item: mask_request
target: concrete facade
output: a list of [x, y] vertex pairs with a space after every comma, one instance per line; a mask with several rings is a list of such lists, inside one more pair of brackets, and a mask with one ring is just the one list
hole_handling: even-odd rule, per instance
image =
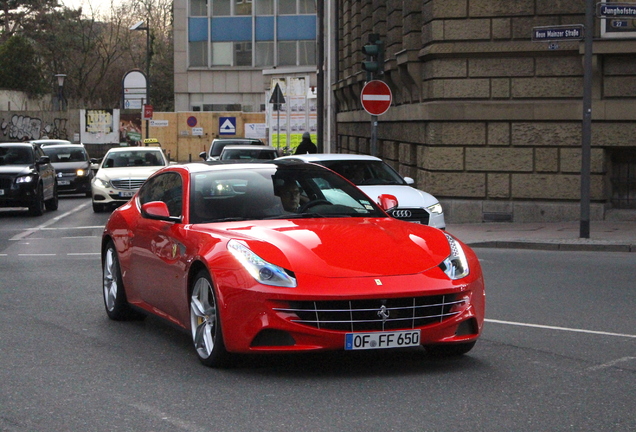
[[[438, 197], [444, 206], [448, 223], [495, 221], [537, 222], [577, 220], [579, 216], [582, 127], [583, 63], [583, 41], [558, 41], [558, 49], [549, 50], [547, 43], [531, 41], [532, 27], [584, 23], [585, 0], [418, 0], [338, 0], [338, 70], [336, 82], [331, 84], [338, 103], [337, 125], [338, 135], [337, 150], [341, 152], [370, 153], [370, 117], [361, 107], [359, 96], [367, 75], [359, 67], [363, 57], [361, 50], [370, 33], [379, 33], [386, 46], [383, 80], [393, 89], [393, 106], [378, 120], [378, 154], [403, 174], [415, 178], [418, 187]], [[597, 17], [593, 51], [591, 201], [591, 220], [601, 220], [612, 207], [617, 191], [612, 179], [622, 161], [631, 156], [636, 147], [636, 41], [629, 38], [602, 38]], [[636, 190], [628, 194], [636, 199]]]

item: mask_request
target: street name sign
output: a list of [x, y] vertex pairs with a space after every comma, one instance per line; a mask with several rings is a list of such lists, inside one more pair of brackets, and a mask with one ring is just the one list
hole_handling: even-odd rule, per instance
[[597, 16], [600, 18], [636, 18], [636, 3], [604, 3], [597, 3]]
[[584, 26], [580, 23], [575, 25], [550, 26], [542, 27], [534, 27], [532, 33], [532, 41], [538, 41], [542, 42], [570, 40], [581, 40], [584, 36]]
[[371, 80], [363, 88], [361, 94], [361, 102], [363, 107], [369, 114], [377, 116], [384, 114], [390, 107], [392, 100], [392, 94], [390, 88], [385, 82], [378, 80]]

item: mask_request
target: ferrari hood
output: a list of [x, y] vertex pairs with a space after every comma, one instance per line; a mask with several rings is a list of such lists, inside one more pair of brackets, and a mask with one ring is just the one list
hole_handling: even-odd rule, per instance
[[244, 241], [252, 251], [267, 261], [298, 273], [335, 277], [365, 277], [415, 274], [425, 271], [439, 264], [450, 254], [450, 248], [444, 233], [437, 229], [387, 218], [377, 219], [352, 218], [348, 219], [326, 219], [270, 221], [249, 226], [233, 224], [227, 228], [236, 235], [235, 239]]

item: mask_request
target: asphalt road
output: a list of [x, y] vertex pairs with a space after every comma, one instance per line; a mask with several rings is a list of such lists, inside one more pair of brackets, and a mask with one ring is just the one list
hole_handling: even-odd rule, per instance
[[101, 229], [109, 214], [93, 214], [88, 198], [62, 198], [59, 210], [34, 219], [22, 213], [0, 211], [0, 431], [460, 431], [636, 431], [636, 289], [634, 283], [636, 254], [619, 253], [476, 249], [486, 276], [488, 321], [482, 338], [468, 355], [453, 360], [437, 360], [418, 350], [245, 357], [233, 368], [219, 371], [201, 366], [193, 352], [189, 336], [155, 319], [124, 323], [110, 322], [103, 311], [99, 249]]

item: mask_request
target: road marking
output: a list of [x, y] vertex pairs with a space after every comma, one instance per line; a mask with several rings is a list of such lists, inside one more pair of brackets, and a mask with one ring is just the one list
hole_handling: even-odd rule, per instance
[[18, 256], [31, 257], [50, 256], [55, 256], [58, 255], [54, 253], [52, 254], [37, 253], [27, 254], [20, 254], [19, 252]]
[[34, 228], [30, 228], [14, 236], [8, 240], [12, 241], [20, 240], [32, 234], [33, 233], [43, 229], [76, 212], [89, 205], [90, 203], [87, 202], [78, 206], [73, 209], [48, 221]]
[[68, 253], [65, 255], [70, 256], [75, 256], [92, 255], [101, 255], [101, 253], [97, 252], [93, 252], [95, 253]]
[[588, 368], [588, 370], [592, 371], [604, 369], [612, 367], [620, 363], [627, 362], [627, 361], [636, 360], [636, 357], [622, 357], [624, 358], [617, 359], [603, 364]]
[[486, 322], [518, 326], [527, 327], [547, 329], [565, 331], [592, 334], [610, 336], [633, 338], [636, 338], [636, 335], [606, 332], [571, 328], [567, 328], [563, 327], [542, 325], [525, 323], [514, 322], [498, 320], [489, 319], [485, 319]]

